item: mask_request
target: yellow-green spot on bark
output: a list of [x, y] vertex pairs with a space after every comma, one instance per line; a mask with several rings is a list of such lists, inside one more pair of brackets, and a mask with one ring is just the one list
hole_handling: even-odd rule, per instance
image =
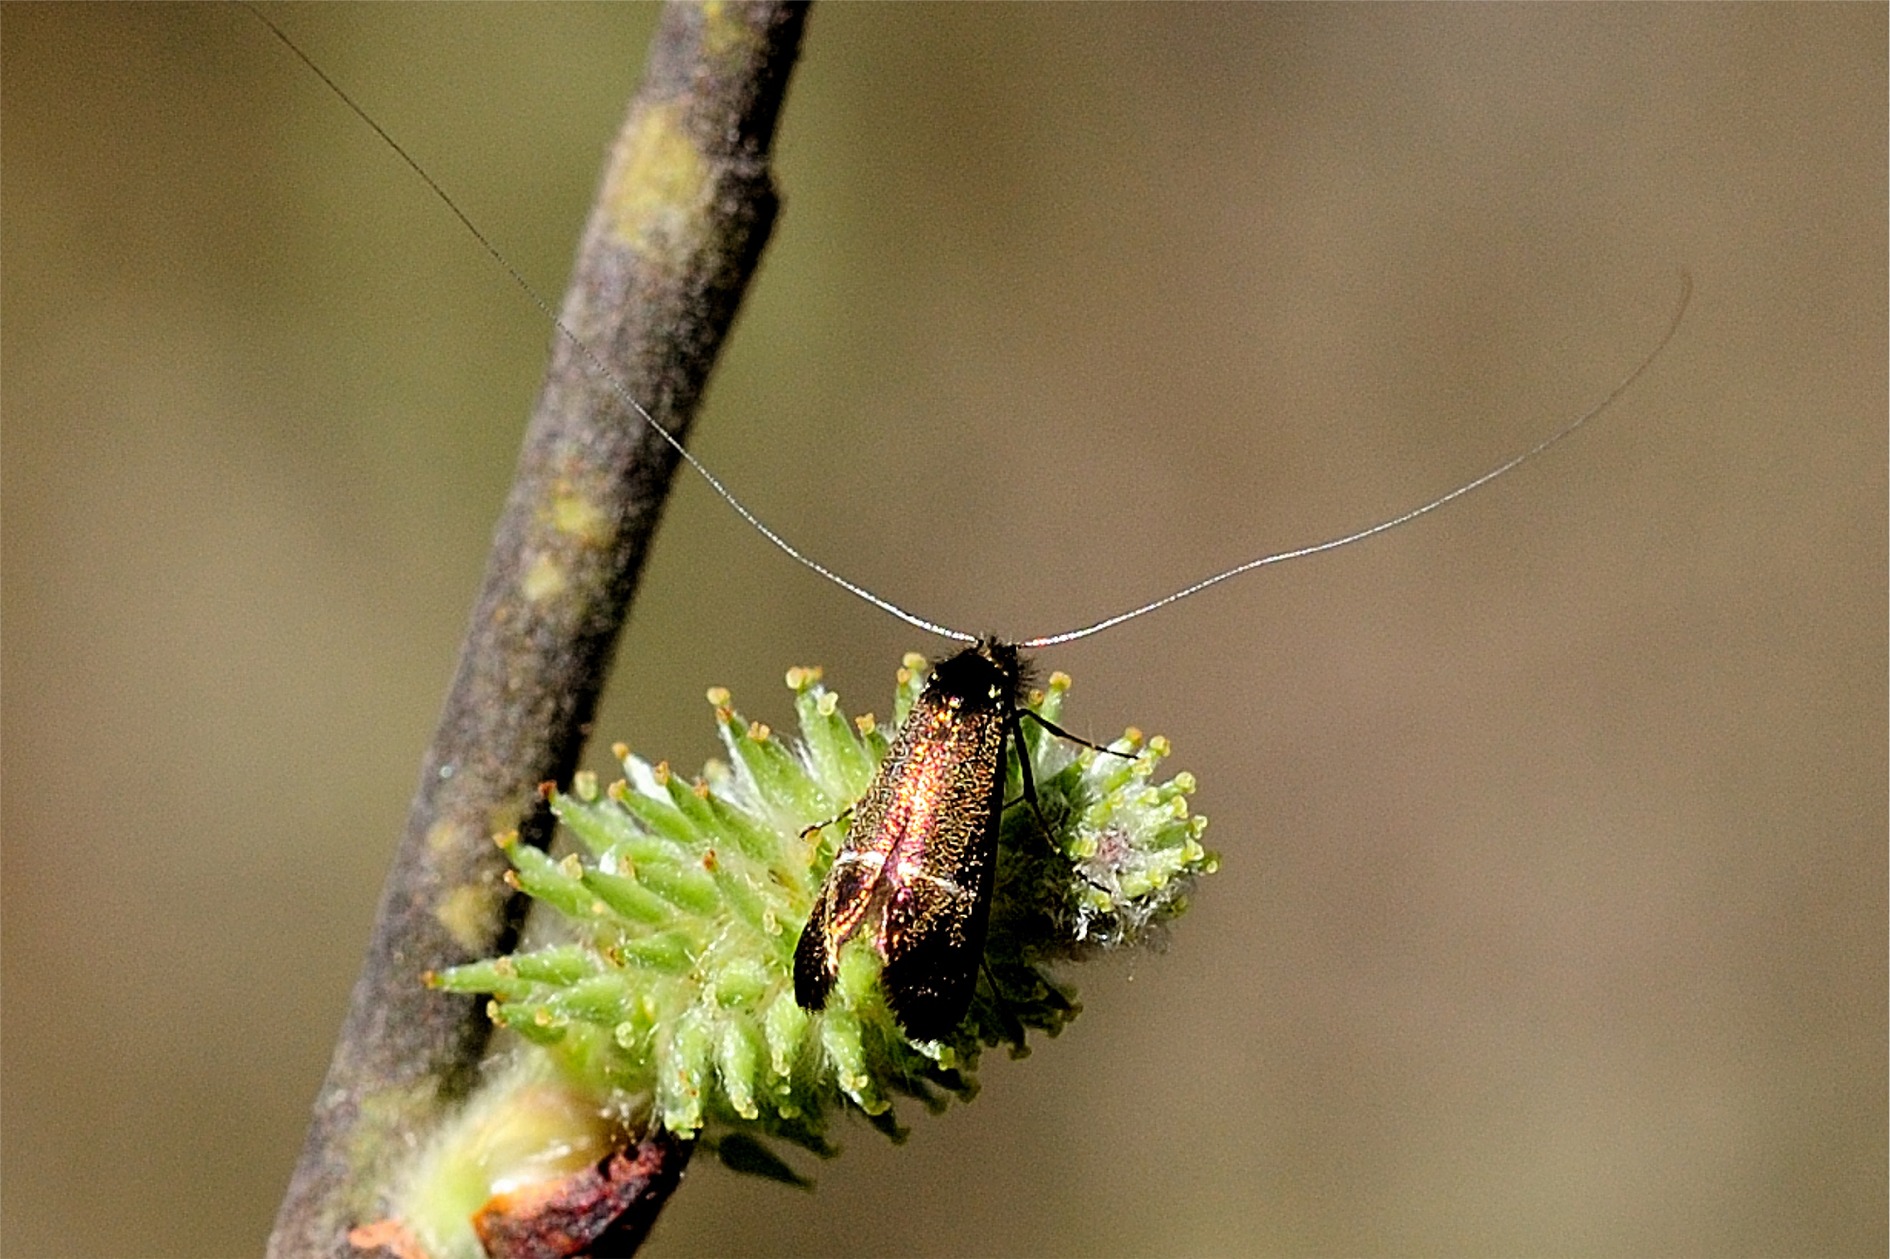
[[446, 894], [435, 911], [435, 916], [456, 944], [469, 953], [483, 953], [491, 948], [490, 926], [493, 920], [493, 903], [504, 891], [503, 885], [496, 883], [490, 885], [462, 884]]
[[437, 855], [452, 851], [458, 843], [460, 831], [454, 821], [448, 817], [435, 822], [428, 830], [426, 842], [430, 852]]
[[[435, 1112], [440, 1104], [436, 1084], [431, 1080], [409, 1085], [382, 1085], [366, 1092], [359, 1101], [363, 1120], [355, 1126], [344, 1157], [348, 1168], [379, 1173], [398, 1165], [411, 1150], [410, 1135], [419, 1117]], [[343, 1182], [349, 1186], [344, 1207], [347, 1215], [363, 1223], [375, 1219], [383, 1207], [381, 1177], [377, 1175], [351, 1175]]]
[[703, 27], [703, 46], [710, 55], [719, 58], [757, 43], [756, 32], [739, 17], [735, 9], [721, 0], [709, 0], [700, 7]]
[[554, 597], [564, 591], [568, 583], [565, 571], [555, 558], [547, 554], [540, 554], [532, 560], [525, 573], [521, 583], [521, 590], [528, 601], [541, 602]]
[[710, 167], [682, 126], [682, 110], [673, 104], [650, 107], [626, 129], [607, 196], [614, 233], [621, 243], [643, 254], [687, 254], [698, 239], [712, 186]]
[[560, 532], [590, 543], [603, 542], [606, 531], [606, 515], [587, 497], [574, 491], [560, 489], [551, 500], [551, 523]]
[[488, 836], [496, 836], [517, 831], [524, 819], [525, 809], [518, 800], [509, 800], [493, 807], [487, 815], [484, 830]]

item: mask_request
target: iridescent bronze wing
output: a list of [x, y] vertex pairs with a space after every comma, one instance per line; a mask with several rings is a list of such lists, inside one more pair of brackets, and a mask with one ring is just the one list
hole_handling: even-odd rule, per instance
[[822, 1009], [836, 978], [840, 946], [864, 928], [885, 959], [881, 985], [900, 1025], [913, 1039], [940, 1039], [961, 1021], [970, 1004], [988, 923], [1004, 782], [1004, 751], [1017, 685], [1016, 654], [998, 645], [981, 644], [941, 662], [896, 736], [874, 781], [856, 807], [850, 832], [825, 881], [795, 951], [796, 998], [805, 1008]]

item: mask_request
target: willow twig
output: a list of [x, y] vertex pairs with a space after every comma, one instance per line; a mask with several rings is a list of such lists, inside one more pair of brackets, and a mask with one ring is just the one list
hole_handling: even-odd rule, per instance
[[[369, 951], [314, 1111], [311, 1129], [268, 1245], [272, 1257], [350, 1254], [349, 1229], [378, 1218], [390, 1175], [417, 1140], [424, 1140], [470, 1086], [490, 1029], [479, 1001], [426, 989], [426, 972], [506, 951], [523, 909], [499, 878], [507, 863], [490, 839], [513, 828], [541, 844], [551, 831], [537, 784], [568, 779], [576, 764], [677, 459], [675, 452], [630, 411], [572, 341], [560, 334], [532, 417], [452, 683], [386, 884]], [[682, 437], [771, 227], [778, 206], [769, 166], [772, 137], [803, 27], [804, 8], [775, 0], [747, 3], [667, 6], [584, 234], [560, 318], [662, 426]]]

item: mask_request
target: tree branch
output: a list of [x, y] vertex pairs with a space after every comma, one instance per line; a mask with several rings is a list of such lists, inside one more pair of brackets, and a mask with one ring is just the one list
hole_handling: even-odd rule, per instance
[[[568, 780], [580, 752], [677, 458], [560, 335], [530, 424], [453, 681], [383, 894], [378, 921], [294, 1176], [269, 1241], [271, 1257], [348, 1255], [348, 1230], [380, 1215], [389, 1174], [469, 1088], [490, 1029], [479, 1001], [426, 989], [426, 972], [507, 950], [523, 909], [499, 878], [507, 864], [490, 837], [514, 829], [543, 844], [552, 827], [535, 789], [542, 780]], [[665, 428], [682, 437], [771, 227], [778, 205], [768, 167], [773, 131], [798, 47], [805, 8], [776, 0], [739, 4], [668, 4], [584, 234], [561, 318]]]

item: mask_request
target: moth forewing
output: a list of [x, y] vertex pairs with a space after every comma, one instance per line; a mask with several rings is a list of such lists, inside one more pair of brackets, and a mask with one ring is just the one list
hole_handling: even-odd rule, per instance
[[914, 1040], [942, 1040], [962, 1021], [971, 1003], [988, 925], [1006, 777], [1004, 754], [1020, 687], [1020, 664], [1016, 648], [988, 639], [940, 662], [899, 730], [867, 793], [855, 807], [848, 838], [835, 857], [795, 951], [796, 1000], [807, 1009], [823, 1009], [837, 977], [841, 946], [863, 930], [884, 960], [880, 983], [888, 1004], [906, 1034]]

